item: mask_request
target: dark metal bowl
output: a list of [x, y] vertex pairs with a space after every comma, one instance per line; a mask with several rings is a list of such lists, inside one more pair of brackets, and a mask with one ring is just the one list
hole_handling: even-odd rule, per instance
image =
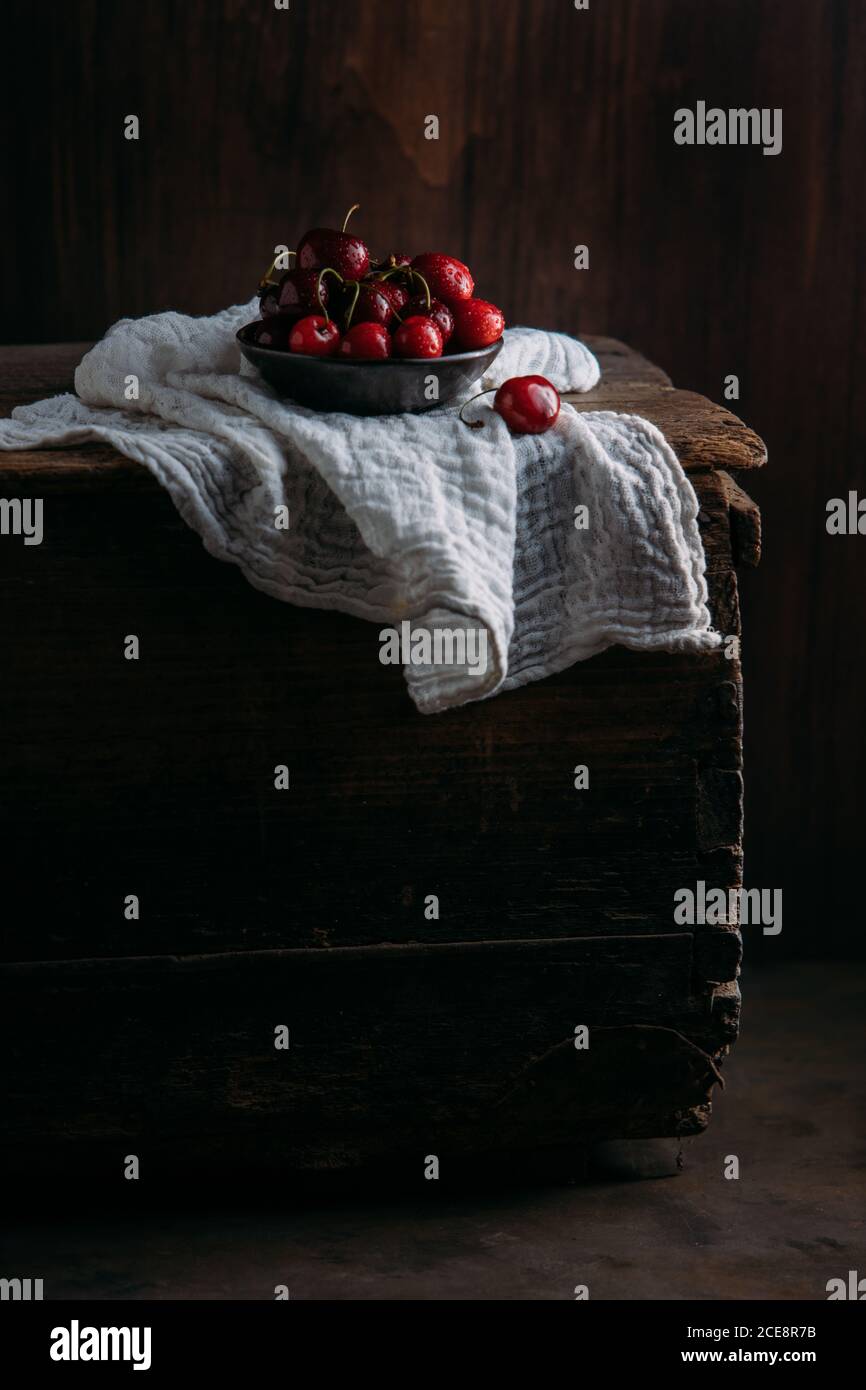
[[[302, 405], [322, 411], [344, 412], [359, 415], [382, 415], [425, 411], [458, 395], [476, 383], [498, 355], [503, 345], [502, 338], [484, 349], [452, 354], [433, 359], [390, 359], [359, 361], [336, 358], [323, 358], [260, 347], [249, 339], [250, 325], [246, 325], [236, 335], [243, 356], [258, 369], [264, 379], [282, 396], [289, 397]], [[438, 395], [429, 400], [430, 377], [437, 379]]]

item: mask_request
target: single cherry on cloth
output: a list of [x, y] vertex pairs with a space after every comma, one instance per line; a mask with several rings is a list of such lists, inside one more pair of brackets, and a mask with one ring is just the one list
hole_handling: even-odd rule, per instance
[[432, 296], [428, 305], [426, 295], [420, 293], [408, 300], [402, 312], [406, 317], [417, 315], [429, 317], [439, 328], [442, 334], [443, 345], [448, 343], [454, 333], [454, 316], [451, 310], [444, 302]]
[[363, 240], [345, 232], [348, 220], [359, 205], [354, 205], [347, 214], [341, 231], [324, 228], [316, 228], [308, 231], [298, 244], [297, 253], [297, 267], [305, 270], [331, 267], [345, 279], [360, 280], [368, 273], [370, 266], [369, 250]]
[[428, 252], [415, 257], [411, 263], [411, 268], [422, 274], [429, 288], [430, 294], [443, 301], [450, 307], [461, 301], [470, 299], [474, 290], [474, 280], [467, 266], [452, 256]]
[[405, 358], [436, 358], [442, 355], [443, 344], [441, 331], [431, 319], [425, 316], [416, 315], [408, 318], [397, 328], [393, 336], [393, 347], [394, 355]]
[[320, 315], [312, 315], [294, 322], [289, 335], [289, 348], [294, 353], [316, 356], [330, 356], [335, 354], [340, 347], [341, 336], [338, 326], [334, 321]]
[[467, 351], [483, 348], [497, 341], [502, 335], [505, 325], [504, 316], [499, 308], [488, 301], [472, 298], [453, 306], [455, 327], [454, 332], [455, 341], [460, 348]]
[[485, 426], [482, 420], [465, 421], [463, 412], [470, 403], [495, 391], [493, 407], [514, 434], [538, 434], [546, 432], [555, 424], [560, 412], [561, 400], [558, 392], [549, 380], [539, 375], [528, 375], [521, 377], [510, 378], [499, 387], [478, 393], [465, 402], [460, 411], [459, 419], [471, 429], [480, 429]]
[[539, 375], [510, 378], [500, 386], [495, 395], [493, 406], [514, 433], [544, 433], [554, 425], [560, 413], [561, 400], [557, 390], [547, 379]]

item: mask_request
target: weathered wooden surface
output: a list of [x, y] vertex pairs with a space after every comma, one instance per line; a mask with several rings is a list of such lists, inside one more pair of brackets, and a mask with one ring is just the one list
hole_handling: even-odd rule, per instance
[[[668, 936], [227, 954], [212, 957], [9, 965], [0, 970], [2, 986], [14, 1000], [13, 1016], [3, 1021], [10, 1077], [4, 1100], [7, 1157], [41, 1144], [49, 1162], [62, 1162], [83, 1134], [106, 1152], [106, 1179], [118, 1173], [123, 1153], [134, 1151], [151, 1170], [196, 1147], [219, 1163], [251, 1157], [303, 1167], [349, 1167], [394, 1152], [450, 1154], [482, 1149], [546, 1147], [701, 1128], [717, 1073], [711, 1060], [678, 1030], [682, 1018], [657, 1024], [691, 990], [692, 934]], [[290, 1027], [290, 1048], [275, 1050], [274, 1028]], [[589, 1048], [574, 1047], [576, 1026], [589, 1027]]]
[[[728, 410], [694, 393], [676, 390], [663, 372], [624, 344], [610, 338], [590, 337], [585, 340], [600, 359], [603, 380], [592, 392], [568, 395], [569, 401], [580, 411], [603, 410], [641, 414], [662, 429], [686, 469], [751, 469], [765, 463], [766, 454], [762, 441]], [[0, 481], [8, 496], [15, 490], [38, 487], [43, 491], [96, 489], [157, 490], [159, 486], [143, 466], [119, 455], [114, 450], [98, 444], [87, 444], [74, 449], [25, 451], [0, 455]], [[0, 416], [10, 414], [14, 407], [73, 389], [73, 371], [91, 343], [73, 343], [0, 349]]]
[[[4, 757], [10, 794], [0, 808], [4, 841], [21, 868], [21, 912], [6, 911], [6, 953], [20, 959], [416, 940], [445, 940], [670, 929], [672, 892], [700, 876], [720, 887], [736, 880], [739, 868], [740, 666], [720, 653], [698, 657], [611, 650], [549, 680], [442, 717], [421, 718], [410, 703], [400, 671], [378, 662], [378, 628], [344, 616], [293, 609], [254, 592], [233, 567], [213, 562], [161, 492], [126, 507], [108, 495], [53, 497], [42, 547], [0, 546], [0, 629], [14, 636], [0, 694], [0, 717], [13, 734]], [[739, 631], [727, 504], [717, 475], [707, 475], [700, 490], [715, 622], [725, 634]], [[125, 662], [121, 644], [127, 632], [140, 635], [142, 660]], [[279, 762], [290, 766], [291, 791], [274, 791], [273, 769]], [[141, 921], [124, 920], [123, 898], [140, 894]], [[580, 762], [590, 767], [590, 790], [575, 791], [573, 769]], [[427, 894], [440, 896], [440, 920], [423, 915]]]
[[[229, 1165], [251, 1149], [264, 1161], [321, 1167], [374, 1160], [389, 1146], [434, 1145], [431, 1130], [453, 1153], [690, 1132], [705, 1124], [717, 1065], [737, 1033], [739, 933], [673, 923], [673, 893], [702, 879], [713, 888], [741, 882], [741, 674], [737, 657], [649, 655], [614, 648], [545, 682], [432, 719], [416, 714], [399, 671], [379, 664], [377, 627], [346, 617], [291, 608], [254, 592], [233, 567], [215, 563], [142, 468], [88, 447], [0, 457], [0, 491], [46, 494], [46, 533], [41, 547], [0, 546], [0, 631], [12, 656], [0, 692], [0, 714], [10, 739], [0, 829], [14, 873], [6, 880], [2, 983], [17, 1074], [11, 1112], [20, 1162], [39, 1150], [114, 1157], [143, 1143], [159, 1165], [218, 1151]], [[596, 342], [608, 385], [579, 404], [678, 419], [693, 458], [743, 467], [762, 458], [761, 441], [710, 403], [683, 401], [660, 371], [617, 343]], [[693, 466], [714, 625], [727, 636], [740, 633], [735, 562], [756, 563], [760, 542], [758, 513], [725, 469]], [[59, 386], [76, 353], [27, 353], [31, 399]], [[579, 1086], [571, 1034], [584, 1021], [595, 1034]], [[275, 1065], [272, 1028], [287, 1022], [295, 1050]], [[123, 637], [140, 636], [141, 660], [123, 660]], [[273, 770], [290, 766], [291, 791], [274, 790]], [[125, 920], [125, 895], [140, 896], [140, 920]], [[590, 789], [574, 790], [575, 765], [590, 767]], [[7, 373], [4, 407], [23, 394]], [[428, 895], [439, 897], [439, 918], [424, 914]]]

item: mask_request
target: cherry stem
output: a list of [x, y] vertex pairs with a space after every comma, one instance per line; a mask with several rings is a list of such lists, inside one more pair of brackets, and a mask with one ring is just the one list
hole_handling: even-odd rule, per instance
[[[410, 277], [418, 273], [408, 267], [402, 266], [393, 266], [385, 271], [376, 271], [371, 277], [374, 281], [382, 283], [389, 280], [392, 276], [408, 274]], [[394, 310], [394, 317], [398, 323], [402, 323], [403, 319], [400, 311]], [[428, 292], [428, 309], [429, 307], [429, 290]], [[423, 282], [423, 277], [419, 277]]]
[[344, 283], [348, 285], [354, 284], [354, 295], [349, 309], [346, 315], [345, 324], [345, 329], [347, 333], [351, 326], [353, 314], [357, 304], [360, 291], [360, 282], [357, 280], [353, 281], [345, 281]]
[[347, 225], [352, 215], [355, 211], [360, 209], [360, 205], [356, 204], [350, 208], [345, 217], [341, 232], [345, 233]]
[[259, 291], [264, 290], [268, 285], [277, 284], [278, 282], [271, 279], [270, 277], [276, 265], [277, 261], [281, 256], [286, 255], [296, 258], [297, 253], [294, 251], [280, 252], [272, 261], [268, 269], [259, 284]]
[[410, 268], [409, 273], [411, 277], [420, 280], [426, 295], [426, 308], [429, 310], [431, 306], [431, 296], [428, 282], [422, 274], [416, 270]]
[[484, 422], [479, 420], [472, 422], [465, 420], [463, 413], [467, 406], [479, 398], [488, 394], [495, 393], [498, 388], [489, 388], [487, 390], [477, 393], [466, 401], [461, 408], [458, 417], [460, 421], [472, 429], [479, 429], [484, 427]]
[[345, 284], [344, 278], [331, 267], [323, 267], [321, 270], [317, 279], [317, 296], [320, 308], [327, 324], [330, 320], [327, 310], [322, 298], [322, 289], [323, 277], [327, 274], [333, 275], [339, 280], [341, 284]]

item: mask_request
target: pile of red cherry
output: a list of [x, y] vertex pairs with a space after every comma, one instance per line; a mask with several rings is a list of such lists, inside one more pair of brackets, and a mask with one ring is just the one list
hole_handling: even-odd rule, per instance
[[[396, 251], [374, 264], [365, 242], [345, 230], [356, 205], [347, 214], [341, 231], [319, 227], [306, 233], [293, 256], [295, 264], [276, 281], [270, 278], [277, 262], [273, 262], [259, 288], [261, 319], [250, 327], [250, 336], [259, 347], [315, 356], [363, 360], [391, 358], [434, 359], [450, 353], [482, 349], [499, 340], [506, 326], [503, 314], [495, 304], [474, 297], [474, 280], [467, 266], [450, 255], [428, 252], [412, 258]], [[514, 433], [542, 433], [554, 426], [560, 412], [560, 397], [554, 386], [542, 376], [510, 378], [497, 390], [493, 406]], [[483, 428], [483, 421], [464, 422], [472, 429]]]
[[341, 231], [319, 227], [306, 233], [294, 254], [294, 265], [276, 281], [271, 280], [272, 265], [260, 287], [261, 320], [251, 328], [251, 337], [261, 347], [322, 357], [361, 359], [407, 358], [430, 359], [449, 353], [485, 348], [500, 339], [506, 322], [502, 313], [494, 304], [474, 297], [474, 280], [467, 266], [452, 256], [429, 252], [412, 258], [396, 251], [374, 265], [365, 242], [345, 230], [355, 205], [347, 215]]

